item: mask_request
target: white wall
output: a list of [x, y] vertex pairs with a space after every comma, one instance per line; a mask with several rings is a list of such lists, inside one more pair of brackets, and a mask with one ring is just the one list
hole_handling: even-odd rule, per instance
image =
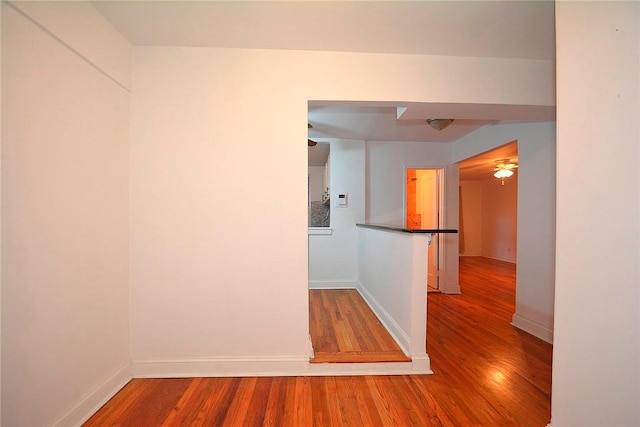
[[[132, 51], [127, 42], [112, 29], [89, 4], [67, 3], [59, 5], [58, 13], [49, 14], [49, 5], [42, 3], [16, 3], [14, 7], [2, 2], [2, 390], [2, 426], [78, 425], [126, 381], [130, 378], [129, 314], [128, 135], [129, 94], [119, 76], [109, 72], [114, 66], [125, 76], [130, 70], [130, 55], [112, 56], [107, 61], [101, 54], [113, 48]], [[13, 8], [21, 7], [37, 24]]]
[[311, 201], [321, 201], [324, 189], [323, 186], [323, 179], [325, 167], [321, 166], [309, 166], [308, 171], [309, 175], [309, 179], [310, 193]]
[[[415, 142], [389, 142], [367, 141], [367, 223], [404, 226], [406, 168], [444, 168], [444, 192], [443, 196], [444, 214], [444, 228], [457, 229], [459, 220], [458, 167], [451, 164], [450, 144]], [[443, 262], [445, 273], [440, 284], [442, 291], [448, 293], [459, 293], [458, 272], [458, 234], [442, 234], [441, 238], [444, 244], [444, 258]]]
[[90, 2], [84, 1], [73, 2], [63, 1], [11, 1], [17, 10], [44, 27], [49, 34], [66, 44], [72, 49], [77, 52], [100, 73], [131, 91], [132, 69], [132, 46], [94, 7]]
[[409, 142], [390, 142], [367, 141], [367, 222], [393, 225], [404, 226], [405, 218], [404, 213], [405, 207], [404, 203], [407, 168], [440, 168], [451, 165], [450, 148], [449, 144], [439, 143]]
[[640, 275], [640, 174], [639, 170], [640, 112], [640, 2], [556, 2], [557, 72], [557, 117], [558, 121], [557, 138], [557, 255], [552, 403], [552, 423], [554, 427], [577, 426], [640, 426]]
[[358, 227], [357, 231], [358, 249], [358, 290], [378, 317], [412, 361], [415, 370], [420, 370], [424, 373], [431, 373], [429, 359], [426, 353], [426, 299], [427, 259], [425, 255], [427, 251], [429, 236], [425, 235]]
[[462, 193], [462, 214], [464, 223], [465, 243], [461, 256], [480, 256], [515, 263], [517, 251], [517, 204], [518, 180], [517, 174], [505, 180], [503, 186], [500, 180], [493, 177], [486, 179], [474, 181], [461, 181], [460, 185]]
[[500, 180], [493, 177], [482, 181], [482, 233], [481, 254], [485, 257], [515, 263], [517, 254], [517, 218], [518, 186], [518, 176], [517, 171], [513, 176], [504, 180], [504, 186]]
[[[308, 351], [307, 149], [305, 145], [308, 100], [331, 100], [499, 103], [553, 105], [553, 70], [550, 62], [475, 58], [231, 49], [137, 47], [135, 51], [132, 105], [131, 159], [132, 183], [132, 350], [136, 375], [173, 375], [185, 372], [185, 363], [200, 360], [201, 373], [219, 374], [214, 362], [233, 364], [240, 359], [272, 363], [273, 371], [292, 372], [291, 364], [307, 363]], [[249, 192], [255, 181], [270, 183], [269, 192]]]
[[452, 146], [454, 161], [460, 161], [475, 155], [517, 140], [519, 164], [518, 172], [517, 267], [516, 312], [513, 319], [513, 324], [549, 342], [553, 340], [553, 326], [555, 251], [555, 123], [529, 123], [496, 125], [478, 130], [455, 142]]
[[[1, 370], [2, 362], [2, 346], [1, 331], [0, 334], [0, 426], [2, 423], [2, 394], [1, 396], [2, 388], [2, 368]], [[2, 120], [0, 120], [0, 189], [2, 188], [2, 142], [1, 144], [2, 136]], [[0, 261], [0, 332], [2, 329], [2, 311], [1, 306], [2, 296], [1, 288], [2, 290], [2, 262]], [[0, 190], [0, 237], [2, 234], [3, 215], [1, 207], [2, 207], [2, 191]], [[2, 86], [0, 83], [0, 117], [2, 117]], [[3, 7], [0, 7], [0, 24], [2, 21], [2, 13]], [[2, 68], [0, 65], [0, 82], [2, 82]], [[2, 246], [0, 243], [0, 260], [2, 259]], [[0, 63], [1, 65], [1, 58]]]
[[483, 197], [482, 190], [483, 188], [482, 181], [460, 181], [460, 187], [462, 195], [461, 200], [462, 223], [460, 226], [461, 230], [464, 226], [464, 248], [460, 247], [460, 255], [465, 256], [482, 256], [482, 207]]
[[[355, 224], [364, 222], [365, 214], [365, 150], [363, 141], [347, 140], [331, 140], [331, 185], [331, 216], [330, 223], [332, 231], [331, 235], [309, 235], [309, 288], [355, 288], [357, 279], [357, 244]], [[337, 197], [338, 193], [348, 193], [348, 208], [337, 208]]]
[[511, 320], [514, 325], [552, 343], [554, 326], [553, 315], [555, 285], [556, 197], [556, 149], [555, 124], [542, 124], [539, 132], [530, 135], [525, 133], [518, 140], [518, 213], [517, 220], [518, 228], [517, 235], [516, 312]]

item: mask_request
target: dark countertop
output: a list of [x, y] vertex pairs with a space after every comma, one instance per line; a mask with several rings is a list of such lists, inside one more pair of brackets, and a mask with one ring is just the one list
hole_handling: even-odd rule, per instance
[[392, 225], [376, 224], [367, 224], [359, 223], [355, 226], [366, 228], [408, 233], [421, 234], [433, 234], [454, 233], [458, 233], [458, 230], [454, 229], [410, 229], [399, 226]]

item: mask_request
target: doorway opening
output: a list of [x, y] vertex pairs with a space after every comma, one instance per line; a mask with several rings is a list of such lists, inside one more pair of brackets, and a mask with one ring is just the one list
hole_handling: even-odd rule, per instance
[[[442, 198], [443, 190], [443, 170], [431, 168], [406, 168], [405, 202], [405, 227], [409, 229], [439, 229], [444, 228], [443, 221], [443, 202]], [[441, 286], [443, 250], [443, 243], [439, 233], [434, 233], [428, 249], [427, 276], [427, 292], [440, 292]]]
[[518, 171], [508, 178], [499, 178], [494, 175], [496, 165], [506, 159], [511, 163], [518, 164], [518, 149], [517, 140], [500, 147], [459, 162], [459, 195], [460, 199], [459, 242], [459, 256], [464, 257], [482, 257], [515, 264], [517, 260], [517, 239]]

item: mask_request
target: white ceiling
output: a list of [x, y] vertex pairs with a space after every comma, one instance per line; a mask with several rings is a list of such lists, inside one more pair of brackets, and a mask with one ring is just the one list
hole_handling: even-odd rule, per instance
[[328, 157], [330, 153], [330, 143], [319, 142], [314, 147], [308, 147], [308, 166], [324, 166], [327, 162]]
[[128, 39], [135, 45], [220, 47], [395, 53], [458, 56], [473, 56], [554, 60], [554, 1], [279, 1], [118, 1], [93, 1], [100, 12]]
[[486, 152], [465, 160], [459, 163], [460, 172], [459, 177], [460, 180], [477, 180], [494, 179], [493, 174], [496, 164], [496, 160], [507, 160], [513, 163], [518, 163], [518, 155], [517, 142], [515, 141], [508, 144], [490, 151]]
[[[382, 103], [341, 103], [309, 102], [308, 121], [314, 126], [309, 131], [309, 138], [333, 138], [380, 141], [452, 142], [483, 126], [503, 122], [540, 121], [551, 121], [555, 119], [555, 108], [551, 107], [505, 105], [407, 103], [386, 104]], [[454, 118], [454, 122], [444, 130], [435, 130], [426, 123], [426, 118]]]
[[[554, 61], [555, 55], [554, 2], [542, 0], [530, 1], [511, 0], [489, 1], [385, 1], [369, 0], [347, 1], [155, 1], [126, 1], [111, 0], [91, 2], [133, 45], [309, 50], [512, 58]], [[335, 104], [309, 103], [309, 120], [315, 127], [308, 132], [311, 138], [341, 138], [367, 140], [451, 142], [482, 126], [505, 121], [555, 120], [554, 107], [539, 107], [437, 104]], [[454, 123], [446, 130], [436, 131], [426, 125], [425, 118], [455, 118]]]

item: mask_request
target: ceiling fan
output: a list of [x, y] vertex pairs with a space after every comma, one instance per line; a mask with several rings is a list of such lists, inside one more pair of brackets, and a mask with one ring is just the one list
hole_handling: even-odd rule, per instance
[[515, 163], [514, 163], [509, 159], [503, 159], [499, 160], [496, 160], [496, 166], [494, 170], [494, 177], [501, 179], [507, 178], [513, 175], [515, 169], [519, 166]]
[[[313, 147], [317, 145], [317, 142], [310, 139], [308, 139], [308, 147]], [[308, 129], [311, 129], [313, 127], [312, 125], [308, 123]]]

